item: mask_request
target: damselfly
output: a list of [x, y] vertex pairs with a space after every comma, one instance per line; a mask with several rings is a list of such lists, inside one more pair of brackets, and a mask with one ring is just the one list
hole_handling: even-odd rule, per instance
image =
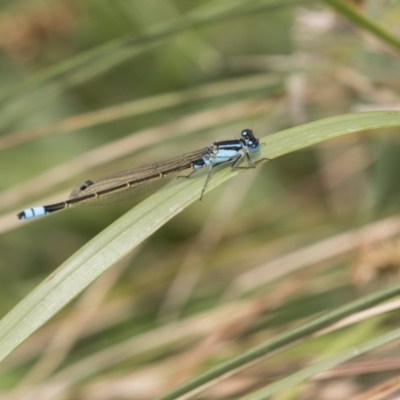
[[88, 180], [74, 189], [67, 200], [59, 203], [26, 209], [18, 214], [18, 219], [29, 219], [38, 217], [76, 205], [97, 205], [114, 202], [135, 195], [135, 192], [140, 192], [140, 188], [162, 178], [188, 170], [192, 171], [184, 177], [188, 177], [198, 170], [207, 167], [208, 171], [206, 179], [200, 195], [201, 200], [212, 175], [213, 169], [217, 166], [229, 163], [232, 169], [244, 168], [239, 166], [240, 162], [245, 158], [249, 168], [255, 166], [249, 154], [258, 152], [260, 148], [259, 140], [253, 134], [252, 130], [246, 129], [242, 131], [239, 139], [216, 142], [205, 148], [178, 156], [162, 162], [147, 165], [94, 180]]

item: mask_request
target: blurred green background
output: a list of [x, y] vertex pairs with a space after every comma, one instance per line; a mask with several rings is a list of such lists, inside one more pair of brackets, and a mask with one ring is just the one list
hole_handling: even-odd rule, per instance
[[[3, 316], [66, 259], [141, 199], [99, 207], [77, 207], [29, 223], [16, 220], [16, 214], [23, 208], [60, 201], [80, 182], [207, 146], [212, 141], [237, 138], [242, 128], [251, 128], [260, 137], [303, 123], [345, 113], [399, 108], [399, 53], [323, 2], [137, 0], [37, 1], [1, 1], [0, 26], [0, 168], [1, 172], [0, 311]], [[319, 313], [333, 309], [397, 280], [400, 257], [397, 230], [387, 228], [398, 212], [400, 183], [398, 176], [400, 146], [395, 128], [345, 137], [276, 159], [229, 181], [190, 206], [102, 276], [79, 297], [16, 350], [0, 365], [2, 398], [79, 399], [152, 399], [195, 375]], [[315, 360], [396, 327], [397, 315], [382, 315], [300, 346], [216, 384], [200, 396], [205, 399], [234, 399], [298, 370]], [[274, 398], [343, 399], [395, 375], [400, 362], [398, 348], [387, 345], [344, 368], [287, 390]], [[393, 34], [399, 33], [400, 2], [367, 0], [352, 3], [356, 9]], [[339, 243], [340, 236], [363, 227], [367, 229], [346, 241], [347, 247]], [[326, 239], [326, 249], [315, 246]]]

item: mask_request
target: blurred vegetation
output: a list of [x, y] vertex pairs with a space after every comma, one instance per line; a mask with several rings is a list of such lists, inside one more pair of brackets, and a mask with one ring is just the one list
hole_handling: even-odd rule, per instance
[[[235, 177], [189, 206], [101, 276], [80, 295], [1, 362], [0, 389], [1, 399], [154, 399], [263, 343], [275, 352], [253, 364], [243, 357], [234, 368], [236, 373], [221, 380], [208, 376], [209, 387], [196, 396], [203, 399], [273, 398], [278, 399], [341, 399], [367, 393], [376, 385], [383, 397], [396, 394], [400, 359], [397, 343], [399, 288], [395, 287], [400, 266], [399, 178], [400, 144], [396, 127], [349, 135], [285, 155]], [[72, 187], [83, 181], [203, 147], [216, 140], [237, 138], [242, 128], [252, 128], [260, 137], [311, 121], [347, 113], [399, 109], [399, 1], [218, 0], [214, 1], [153, 0], [17, 1], [3, 1], [0, 16], [0, 166], [1, 170], [0, 307], [4, 316], [67, 259], [141, 200], [136, 199], [101, 207], [77, 207], [29, 223], [16, 220], [16, 213], [25, 207], [62, 201]], [[274, 348], [271, 341], [288, 333], [287, 348]], [[268, 385], [280, 383], [268, 394], [254, 393]], [[341, 320], [326, 333], [317, 330]], [[295, 328], [304, 329], [297, 337]], [[304, 371], [303, 379], [294, 375]]]

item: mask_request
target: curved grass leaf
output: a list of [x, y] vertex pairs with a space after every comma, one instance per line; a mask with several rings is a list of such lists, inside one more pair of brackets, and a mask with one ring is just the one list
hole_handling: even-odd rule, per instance
[[319, 373], [343, 363], [357, 356], [359, 356], [377, 348], [400, 338], [400, 328], [388, 333], [368, 341], [360, 345], [354, 346], [346, 350], [327, 359], [305, 368], [270, 385], [256, 392], [243, 397], [239, 400], [263, 400], [268, 398], [279, 391], [304, 381]]
[[364, 29], [372, 34], [386, 44], [399, 53], [400, 51], [400, 40], [394, 35], [378, 24], [373, 20], [365, 15], [359, 12], [356, 7], [349, 3], [341, 0], [323, 0], [338, 12], [350, 20], [355, 26], [360, 27]]
[[[0, 359], [2, 359], [54, 315], [101, 274], [164, 224], [189, 205], [198, 200], [205, 179], [182, 179], [176, 184], [168, 186], [144, 201], [116, 221], [69, 258], [40, 285], [26, 297], [0, 321]], [[400, 112], [381, 112], [350, 114], [324, 119], [280, 132], [264, 138], [260, 157], [271, 159], [334, 137], [365, 130], [400, 126]], [[214, 188], [242, 171], [233, 171], [229, 168], [224, 168], [214, 174], [207, 190]]]
[[[159, 398], [158, 400], [188, 399], [197, 394], [205, 390], [214, 380], [230, 376], [242, 368], [259, 360], [285, 346], [297, 343], [300, 340], [354, 313], [361, 311], [400, 294], [400, 285], [386, 289], [360, 299], [325, 314], [290, 331], [275, 337], [217, 366], [177, 388]], [[262, 395], [270, 388], [271, 394], [279, 390], [287, 388], [292, 384], [298, 383], [306, 379], [316, 373], [338, 364], [358, 355], [351, 349], [325, 361], [326, 364], [321, 363], [316, 366], [309, 367], [299, 372], [299, 375], [295, 374], [291, 376], [292, 380], [288, 380], [284, 379], [261, 390]], [[381, 345], [397, 338], [400, 332], [395, 331], [376, 339]], [[371, 342], [365, 343], [364, 352], [376, 347], [371, 347]], [[257, 396], [258, 392], [253, 395]]]

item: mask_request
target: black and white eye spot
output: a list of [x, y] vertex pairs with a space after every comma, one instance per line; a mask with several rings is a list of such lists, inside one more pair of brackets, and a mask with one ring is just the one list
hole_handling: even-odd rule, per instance
[[247, 138], [252, 136], [252, 130], [248, 129], [246, 129], [241, 132], [241, 136], [246, 139], [247, 139]]

